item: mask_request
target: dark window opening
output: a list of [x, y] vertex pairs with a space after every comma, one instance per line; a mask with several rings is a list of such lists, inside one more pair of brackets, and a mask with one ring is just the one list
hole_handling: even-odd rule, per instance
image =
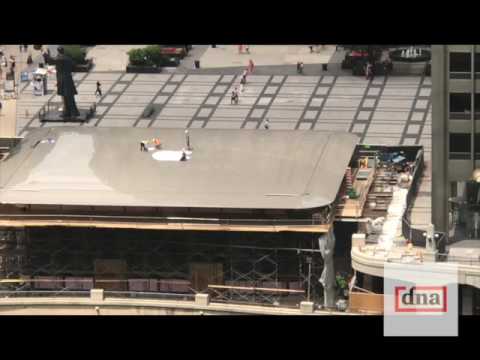
[[450, 52], [450, 72], [471, 72], [471, 54], [469, 53], [452, 52], [451, 54]]
[[480, 73], [480, 53], [475, 53], [474, 60], [474, 69], [476, 73]]
[[471, 138], [470, 134], [466, 133], [451, 133], [449, 140], [449, 159], [470, 159], [471, 143]]
[[474, 141], [475, 159], [480, 159], [480, 133], [476, 133], [478, 134], [475, 134]]
[[470, 114], [472, 109], [471, 98], [471, 93], [450, 93], [449, 100], [449, 110], [451, 118], [460, 119], [469, 119]]
[[475, 94], [475, 113], [480, 115], [480, 93], [476, 93], [478, 94]]

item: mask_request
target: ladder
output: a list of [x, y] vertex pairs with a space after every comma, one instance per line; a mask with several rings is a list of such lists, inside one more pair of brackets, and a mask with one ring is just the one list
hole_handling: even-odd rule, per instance
[[353, 189], [353, 185], [352, 174], [351, 167], [347, 167], [345, 176], [346, 180], [346, 191], [347, 193]]

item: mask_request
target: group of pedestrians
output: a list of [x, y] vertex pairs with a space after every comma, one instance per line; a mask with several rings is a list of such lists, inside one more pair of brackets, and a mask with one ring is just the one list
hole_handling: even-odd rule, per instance
[[15, 70], [16, 64], [16, 60], [14, 56], [12, 54], [9, 58], [9, 61], [7, 58], [3, 51], [4, 50], [0, 50], [0, 74], [3, 73], [3, 67], [8, 68], [10, 61], [10, 68], [8, 72], [14, 72]]
[[248, 75], [253, 73], [255, 65], [254, 64], [252, 60], [250, 59], [247, 67], [243, 72], [240, 81], [240, 85], [239, 83], [240, 90], [238, 90], [238, 86], [235, 86], [233, 90], [232, 89], [231, 100], [231, 104], [238, 104], [239, 98], [239, 92], [243, 94], [247, 80]]

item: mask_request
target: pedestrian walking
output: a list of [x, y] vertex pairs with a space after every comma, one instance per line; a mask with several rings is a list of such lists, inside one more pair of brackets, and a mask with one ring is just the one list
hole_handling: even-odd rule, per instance
[[367, 61], [366, 65], [365, 66], [365, 74], [366, 80], [369, 80], [370, 74], [370, 66], [371, 68], [370, 62]]
[[2, 111], [2, 109], [3, 105], [1, 101], [0, 102], [0, 116], [3, 116]]
[[384, 69], [385, 77], [388, 77], [390, 74], [392, 70], [393, 66], [391, 59], [387, 57], [384, 61], [383, 63]]
[[251, 74], [253, 73], [255, 65], [254, 64], [252, 60], [252, 59], [249, 60], [248, 69], [248, 73]]
[[366, 79], [372, 81], [373, 81], [374, 77], [374, 73], [373, 66], [370, 62], [367, 62], [366, 69]]
[[23, 45], [24, 49], [24, 52], [28, 52], [28, 45]]
[[231, 97], [231, 104], [238, 104], [238, 92], [236, 86], [232, 92]]
[[314, 52], [313, 47], [314, 49], [313, 45], [311, 45], [309, 46], [310, 52], [311, 53], [313, 53]]
[[96, 88], [95, 95], [100, 96], [101, 98], [102, 94], [101, 87], [101, 84], [98, 80], [96, 83]]
[[238, 45], [238, 53], [241, 54], [243, 53], [243, 45]]
[[15, 71], [15, 67], [16, 63], [15, 58], [12, 56], [10, 57], [11, 61], [11, 72], [13, 73]]
[[250, 50], [248, 49], [250, 49], [249, 45], [246, 45], [245, 50], [247, 54], [250, 54]]
[[29, 65], [29, 66], [33, 64], [33, 59], [31, 54], [29, 54], [27, 58], [27, 65]]
[[264, 128], [267, 130], [269, 130], [270, 126], [269, 120], [267, 117], [264, 122]]
[[19, 52], [22, 53], [24, 48], [23, 45], [19, 45]]
[[297, 62], [297, 73], [299, 74], [303, 74], [303, 62], [299, 62], [301, 61]]
[[247, 77], [245, 74], [240, 80], [240, 92], [243, 93], [244, 88], [245, 90], [245, 85], [247, 82]]

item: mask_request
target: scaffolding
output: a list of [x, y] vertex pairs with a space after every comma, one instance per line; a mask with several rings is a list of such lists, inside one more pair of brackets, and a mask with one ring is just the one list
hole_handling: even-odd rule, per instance
[[[60, 292], [83, 289], [81, 282], [101, 287], [108, 283], [111, 287], [105, 290], [140, 292], [151, 291], [189, 294], [209, 293], [215, 301], [231, 303], [245, 303], [288, 306], [297, 306], [304, 299], [320, 301], [323, 291], [319, 281], [323, 265], [316, 234], [298, 233], [248, 233], [226, 232], [158, 231], [55, 228], [27, 228], [23, 229], [3, 229], [0, 241], [0, 273], [3, 279], [23, 279], [16, 282], [8, 282], [2, 285], [10, 290], [33, 291], [52, 289]], [[126, 270], [108, 275], [99, 274], [94, 263], [100, 259], [116, 259], [126, 262]]]

